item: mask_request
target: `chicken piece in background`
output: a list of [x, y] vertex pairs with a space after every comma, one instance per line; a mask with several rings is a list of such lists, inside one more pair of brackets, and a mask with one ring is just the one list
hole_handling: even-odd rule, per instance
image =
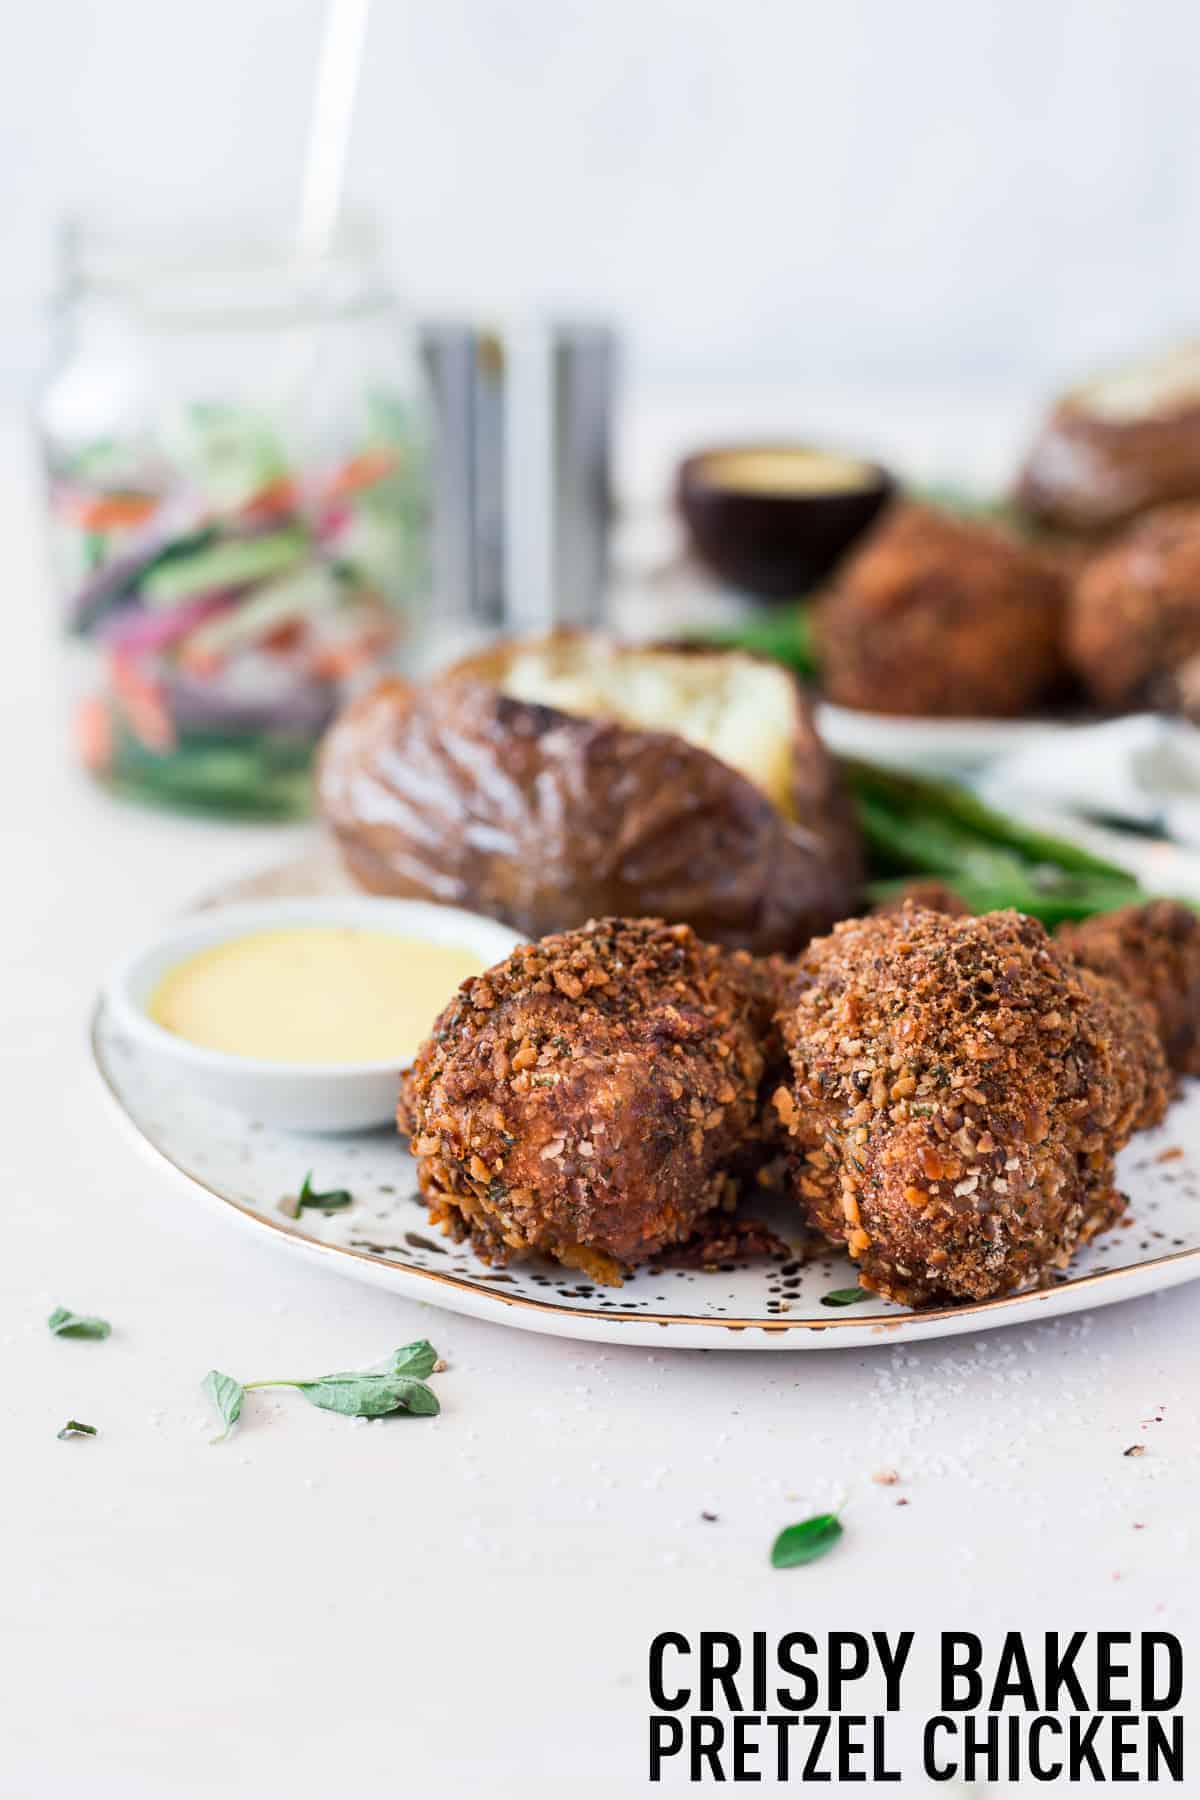
[[1061, 927], [1056, 939], [1082, 964], [1122, 986], [1151, 1006], [1169, 1066], [1180, 1074], [1200, 1074], [1200, 917], [1192, 907], [1168, 898], [1125, 908]]
[[902, 504], [889, 512], [842, 568], [816, 613], [815, 635], [825, 694], [837, 704], [865, 711], [924, 717], [1009, 717], [1028, 712], [1047, 696], [1062, 674], [1060, 640], [1066, 585], [1058, 563], [994, 526], [922, 506]]

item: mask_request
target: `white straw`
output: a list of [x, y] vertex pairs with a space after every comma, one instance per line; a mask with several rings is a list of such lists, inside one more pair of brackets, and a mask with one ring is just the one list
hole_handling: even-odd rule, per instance
[[328, 0], [310, 127], [299, 229], [300, 253], [315, 260], [327, 255], [332, 246], [341, 207], [345, 170], [371, 0]]

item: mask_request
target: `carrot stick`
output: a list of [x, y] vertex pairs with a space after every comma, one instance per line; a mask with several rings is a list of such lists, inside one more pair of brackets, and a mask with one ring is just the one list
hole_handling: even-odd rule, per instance
[[98, 775], [104, 774], [111, 768], [113, 757], [113, 733], [111, 713], [103, 697], [92, 695], [80, 701], [74, 713], [73, 732], [77, 756], [85, 768]]

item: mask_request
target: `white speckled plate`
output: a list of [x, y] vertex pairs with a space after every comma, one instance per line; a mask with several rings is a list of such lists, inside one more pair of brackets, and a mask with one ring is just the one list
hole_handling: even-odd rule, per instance
[[[792, 1349], [847, 1347], [968, 1332], [1132, 1298], [1200, 1276], [1200, 1082], [1192, 1082], [1159, 1130], [1138, 1137], [1120, 1160], [1132, 1221], [1091, 1245], [1050, 1287], [985, 1303], [916, 1313], [873, 1298], [848, 1308], [825, 1307], [821, 1297], [856, 1282], [851, 1262], [833, 1252], [802, 1262], [802, 1234], [786, 1206], [762, 1209], [770, 1225], [798, 1249], [790, 1261], [757, 1260], [701, 1271], [653, 1265], [616, 1289], [598, 1287], [548, 1263], [522, 1263], [495, 1271], [430, 1229], [415, 1193], [414, 1165], [399, 1139], [388, 1130], [335, 1138], [277, 1131], [181, 1090], [119, 1032], [101, 1004], [92, 1022], [95, 1060], [116, 1110], [146, 1152], [170, 1175], [173, 1200], [209, 1203], [251, 1231], [270, 1233], [281, 1249], [323, 1260], [329, 1268], [431, 1303], [520, 1328], [593, 1340], [703, 1348]], [[337, 891], [342, 881], [323, 850], [221, 896], [226, 902], [268, 893], [293, 895]], [[315, 1188], [349, 1187], [355, 1202], [344, 1212], [291, 1219], [285, 1206], [311, 1168]]]

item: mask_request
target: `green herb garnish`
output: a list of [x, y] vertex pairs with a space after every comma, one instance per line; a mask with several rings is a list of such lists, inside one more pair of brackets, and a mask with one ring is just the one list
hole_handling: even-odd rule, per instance
[[220, 1443], [227, 1437], [240, 1416], [244, 1398], [244, 1387], [232, 1378], [214, 1369], [206, 1377], [203, 1384], [204, 1390], [213, 1402], [224, 1426], [224, 1430], [211, 1442]]
[[869, 1297], [867, 1290], [857, 1286], [848, 1288], [833, 1290], [822, 1297], [821, 1304], [830, 1307], [842, 1307], [857, 1304]]
[[111, 1324], [98, 1316], [80, 1315], [62, 1307], [57, 1307], [48, 1317], [47, 1324], [51, 1332], [60, 1337], [99, 1340], [107, 1338], [111, 1333]]
[[837, 1516], [829, 1513], [815, 1516], [786, 1528], [777, 1537], [771, 1550], [771, 1565], [777, 1569], [785, 1569], [814, 1561], [828, 1552], [843, 1534], [843, 1528]]
[[292, 1387], [301, 1392], [312, 1405], [347, 1416], [373, 1418], [401, 1411], [418, 1416], [435, 1416], [441, 1411], [437, 1398], [421, 1377], [432, 1373], [439, 1357], [428, 1340], [419, 1340], [394, 1351], [386, 1371], [340, 1372], [313, 1379], [273, 1378], [241, 1383], [213, 1369], [206, 1378], [203, 1387], [215, 1405], [225, 1429], [214, 1442], [222, 1442], [239, 1419], [246, 1393], [268, 1387]]
[[71, 1419], [60, 1429], [56, 1435], [59, 1440], [65, 1440], [74, 1436], [98, 1436], [97, 1428], [89, 1424]]
[[267, 1386], [289, 1386], [297, 1388], [315, 1406], [347, 1416], [373, 1418], [401, 1411], [423, 1416], [435, 1416], [441, 1409], [431, 1389], [419, 1379], [388, 1373], [352, 1372], [337, 1373], [312, 1380], [276, 1380], [246, 1383], [246, 1390]]
[[310, 1170], [306, 1175], [297, 1202], [297, 1216], [304, 1209], [309, 1207], [328, 1212], [344, 1208], [354, 1203], [351, 1191], [344, 1189], [334, 1189], [319, 1193], [311, 1187], [312, 1174]]
[[423, 1380], [433, 1372], [439, 1359], [435, 1350], [428, 1340], [418, 1340], [396, 1351], [391, 1361], [390, 1372], [396, 1376], [408, 1376]]

